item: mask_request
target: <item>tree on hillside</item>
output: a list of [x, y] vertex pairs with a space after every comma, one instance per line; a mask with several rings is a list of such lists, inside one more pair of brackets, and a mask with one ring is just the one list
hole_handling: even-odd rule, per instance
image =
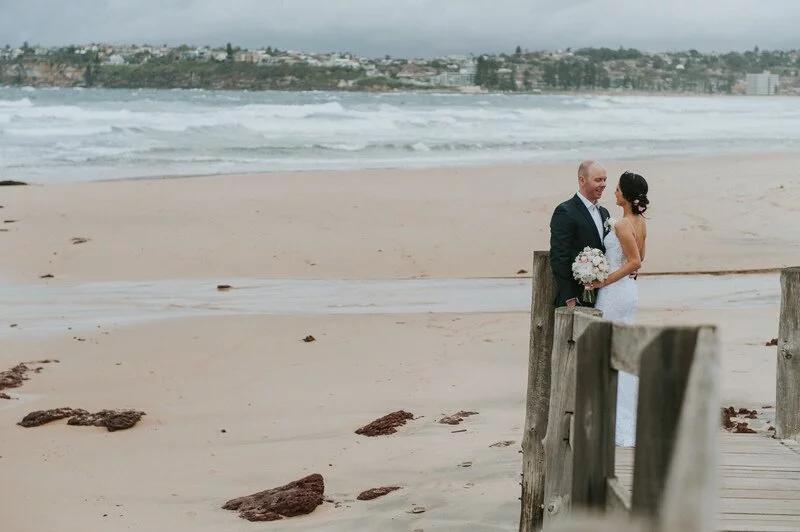
[[531, 72], [529, 70], [525, 70], [523, 74], [523, 85], [525, 89], [525, 90], [530, 91], [532, 88]]
[[226, 46], [226, 50], [227, 60], [229, 62], [233, 62], [234, 58], [234, 53], [232, 45], [229, 41]]
[[555, 87], [558, 82], [558, 75], [556, 66], [552, 63], [545, 64], [543, 75], [543, 81], [546, 86], [551, 87]]

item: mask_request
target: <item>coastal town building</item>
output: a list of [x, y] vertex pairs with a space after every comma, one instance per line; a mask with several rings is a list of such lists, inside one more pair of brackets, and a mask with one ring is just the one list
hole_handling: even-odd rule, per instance
[[747, 85], [746, 94], [762, 96], [767, 95], [775, 95], [780, 93], [780, 76], [776, 74], [772, 74], [768, 71], [758, 74], [747, 74]]

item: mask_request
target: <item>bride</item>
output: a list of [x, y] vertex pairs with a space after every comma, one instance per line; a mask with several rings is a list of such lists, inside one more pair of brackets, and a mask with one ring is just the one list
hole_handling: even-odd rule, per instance
[[[602, 310], [604, 319], [615, 322], [630, 323], [634, 321], [638, 296], [634, 273], [638, 271], [645, 256], [645, 245], [647, 233], [646, 221], [643, 215], [649, 203], [647, 196], [648, 184], [641, 175], [625, 171], [620, 177], [615, 193], [617, 205], [623, 208], [623, 217], [617, 221], [608, 219], [609, 231], [603, 242], [606, 250], [605, 256], [611, 273], [605, 281], [593, 283], [586, 288], [599, 288], [595, 308]], [[615, 442], [619, 446], [635, 446], [636, 409], [638, 390], [638, 377], [624, 372], [619, 372], [618, 381], [616, 430]]]

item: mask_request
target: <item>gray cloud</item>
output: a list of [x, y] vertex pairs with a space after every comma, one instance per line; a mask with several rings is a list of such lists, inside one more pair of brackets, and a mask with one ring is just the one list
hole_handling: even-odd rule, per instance
[[800, 48], [794, 25], [800, 18], [800, 2], [793, 0], [674, 0], [667, 2], [637, 0], [212, 0], [0, 0], [0, 39], [17, 46], [24, 41], [46, 45], [97, 42], [216, 45], [232, 42], [245, 47], [265, 46], [322, 51], [350, 51], [365, 55], [423, 55], [513, 50], [516, 44], [531, 50], [589, 46], [634, 47], [650, 51], [688, 49], [727, 51], [749, 49], [756, 45], [762, 48]]

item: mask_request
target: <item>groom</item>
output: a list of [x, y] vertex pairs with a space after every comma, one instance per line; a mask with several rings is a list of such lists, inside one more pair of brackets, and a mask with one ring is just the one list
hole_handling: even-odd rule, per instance
[[603, 239], [607, 233], [604, 222], [610, 217], [608, 211], [598, 203], [606, 186], [607, 176], [606, 170], [599, 162], [588, 160], [581, 163], [578, 170], [578, 178], [579, 190], [573, 197], [557, 206], [551, 218], [550, 258], [552, 270], [557, 282], [556, 307], [566, 306], [571, 307], [577, 304], [594, 305], [580, 301], [584, 286], [573, 278], [572, 265], [578, 254], [586, 247], [597, 248], [604, 252]]

